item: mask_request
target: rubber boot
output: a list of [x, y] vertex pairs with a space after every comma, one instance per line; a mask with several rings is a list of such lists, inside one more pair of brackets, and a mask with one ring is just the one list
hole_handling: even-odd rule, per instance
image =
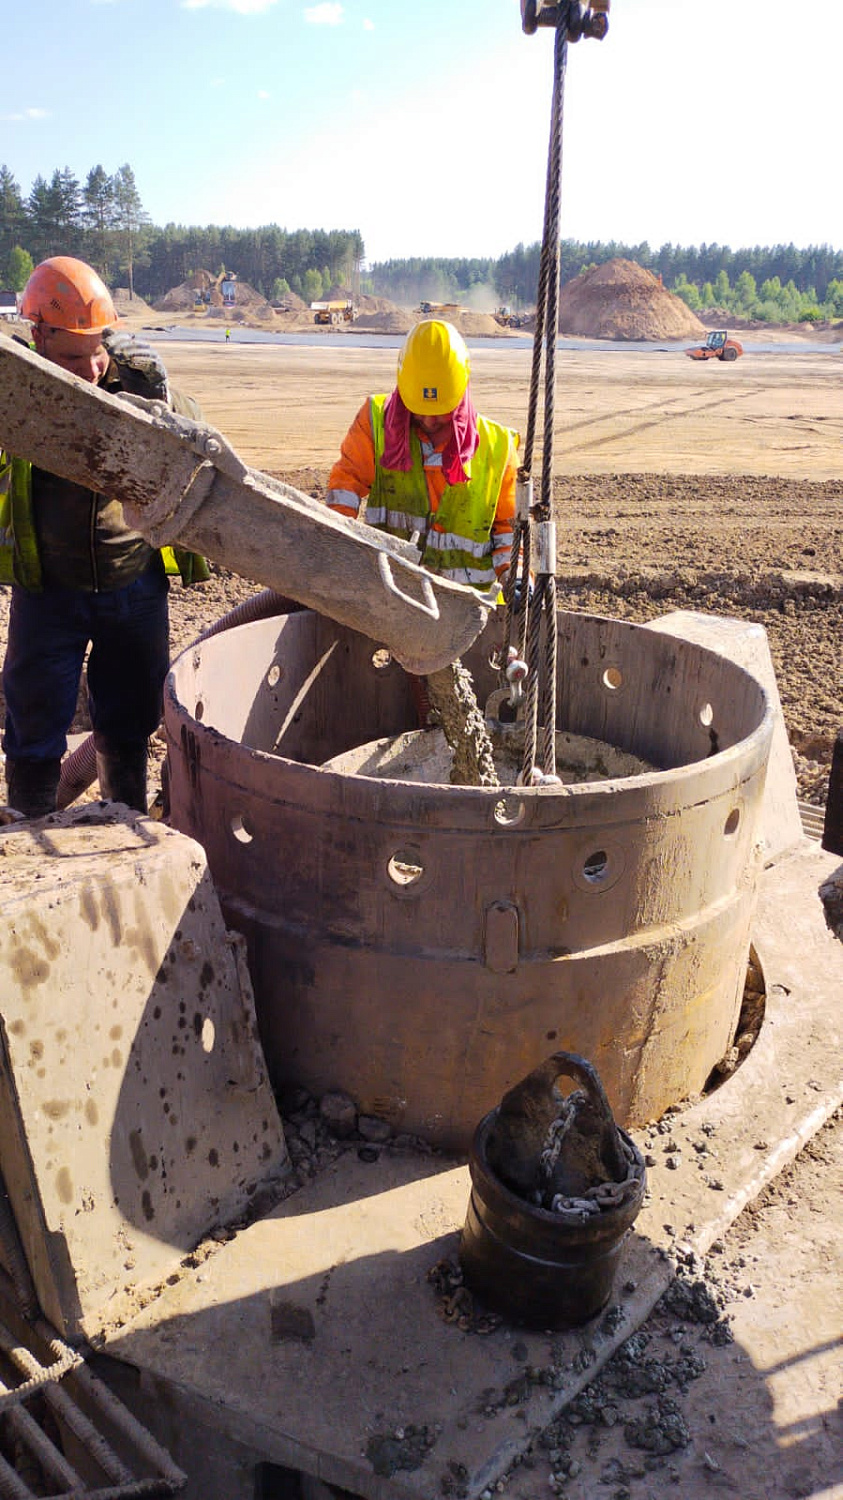
[[147, 814], [147, 742], [118, 745], [97, 734], [95, 738], [97, 773], [102, 799], [124, 803], [128, 808]]
[[61, 759], [39, 760], [24, 758], [6, 758], [6, 773], [9, 805], [28, 818], [39, 818], [56, 811], [56, 797], [60, 774]]

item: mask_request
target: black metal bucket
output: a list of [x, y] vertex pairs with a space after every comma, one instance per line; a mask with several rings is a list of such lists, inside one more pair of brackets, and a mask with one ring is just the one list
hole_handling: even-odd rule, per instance
[[[500, 1106], [481, 1119], [474, 1136], [469, 1161], [472, 1187], [460, 1248], [460, 1260], [466, 1283], [488, 1306], [512, 1321], [543, 1329], [558, 1329], [581, 1324], [596, 1315], [609, 1300], [624, 1241], [642, 1205], [646, 1183], [644, 1159], [632, 1139], [609, 1118], [628, 1168], [625, 1182], [616, 1184], [619, 1201], [585, 1217], [574, 1212], [556, 1212], [532, 1205], [505, 1185], [489, 1163], [487, 1151], [490, 1136], [498, 1122]], [[572, 1061], [592, 1074], [605, 1105], [604, 1093], [590, 1065], [570, 1054]], [[570, 1071], [563, 1062], [557, 1071]]]

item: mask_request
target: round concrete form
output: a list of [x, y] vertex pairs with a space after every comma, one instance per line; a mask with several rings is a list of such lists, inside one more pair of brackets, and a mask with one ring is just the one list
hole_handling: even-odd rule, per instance
[[[171, 820], [204, 846], [227, 920], [246, 935], [261, 1033], [274, 1083], [303, 1085], [316, 1095], [342, 1087], [368, 1112], [441, 1145], [467, 1151], [477, 1122], [553, 1047], [582, 1054], [597, 1068], [619, 1125], [639, 1124], [699, 1090], [730, 1044], [739, 1013], [749, 945], [756, 865], [755, 828], [772, 732], [772, 714], [759, 682], [727, 659], [689, 642], [622, 621], [560, 612], [557, 728], [598, 739], [662, 768], [645, 774], [564, 787], [488, 789], [407, 783], [324, 768], [324, 763], [366, 743], [412, 730], [416, 722], [410, 680], [372, 641], [307, 611], [244, 625], [195, 645], [177, 660], [164, 690]], [[488, 658], [501, 630], [494, 619], [466, 656], [481, 704], [499, 685]]]

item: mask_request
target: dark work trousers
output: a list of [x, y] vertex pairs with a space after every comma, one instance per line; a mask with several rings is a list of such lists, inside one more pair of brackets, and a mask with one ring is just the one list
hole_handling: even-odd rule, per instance
[[61, 757], [67, 748], [67, 733], [75, 715], [80, 677], [86, 649], [91, 644], [87, 673], [89, 711], [93, 729], [119, 745], [143, 744], [158, 726], [161, 716], [163, 683], [169, 666], [168, 582], [159, 557], [137, 580], [116, 590], [96, 593], [51, 586], [36, 594], [13, 585], [3, 683], [7, 711], [2, 747], [8, 759], [48, 760]]

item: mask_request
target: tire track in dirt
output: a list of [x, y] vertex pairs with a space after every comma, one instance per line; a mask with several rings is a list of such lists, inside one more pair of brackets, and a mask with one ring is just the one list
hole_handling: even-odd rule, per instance
[[[584, 442], [565, 446], [565, 455], [588, 452], [612, 443], [619, 443], [661, 426], [668, 421], [677, 420], [688, 415], [688, 401], [687, 390], [680, 395], [667, 403], [660, 401], [637, 409], [617, 410], [573, 423], [563, 429], [563, 437], [570, 433], [609, 422], [613, 423], [615, 427], [611, 434]], [[739, 400], [744, 400], [764, 394], [764, 386], [756, 385], [737, 392], [721, 395], [706, 401], [702, 399], [696, 408], [696, 415], [706, 414], [724, 405], [733, 405]], [[658, 411], [659, 415], [651, 420], [639, 420], [626, 427], [619, 425], [625, 417], [640, 418], [650, 411]]]

